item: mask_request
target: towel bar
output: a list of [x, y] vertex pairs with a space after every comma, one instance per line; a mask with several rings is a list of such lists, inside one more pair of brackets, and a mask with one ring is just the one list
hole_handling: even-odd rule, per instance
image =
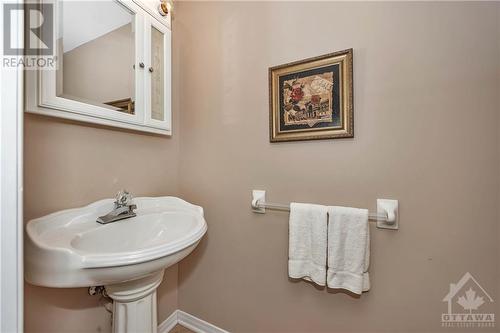
[[[377, 223], [378, 228], [395, 230], [399, 229], [398, 202], [397, 200], [385, 199], [377, 199], [377, 213], [369, 213], [369, 220]], [[252, 210], [256, 213], [265, 213], [267, 209], [283, 211], [290, 211], [290, 204], [282, 204], [266, 202], [265, 191], [261, 190], [253, 190], [252, 195]]]

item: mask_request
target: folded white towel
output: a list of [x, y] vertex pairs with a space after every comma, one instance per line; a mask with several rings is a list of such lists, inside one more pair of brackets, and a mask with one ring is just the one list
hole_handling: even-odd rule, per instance
[[328, 232], [328, 259], [327, 284], [329, 288], [337, 288], [346, 289], [356, 294], [360, 294], [364, 291], [368, 291], [370, 287], [369, 276], [368, 272], [370, 251], [370, 241], [368, 219], [368, 211], [365, 209], [342, 207], [329, 207], [328, 213], [329, 217]]
[[327, 210], [329, 209], [325, 206], [311, 204], [291, 203], [290, 207], [289, 230], [289, 255], [288, 270], [290, 278], [302, 278], [306, 280], [315, 282], [319, 285], [324, 286], [326, 282], [327, 231]]

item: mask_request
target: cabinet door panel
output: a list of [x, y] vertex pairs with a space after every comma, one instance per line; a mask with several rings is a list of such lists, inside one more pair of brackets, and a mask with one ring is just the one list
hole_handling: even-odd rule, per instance
[[[61, 110], [73, 113], [119, 121], [139, 124], [144, 122], [144, 110], [143, 99], [144, 79], [134, 63], [143, 55], [143, 36], [144, 18], [140, 8], [133, 3], [106, 0], [102, 1], [55, 1], [56, 35], [56, 53], [59, 60], [57, 70], [40, 70], [39, 90], [40, 98], [38, 106]], [[89, 30], [84, 27], [94, 27]], [[103, 20], [102, 15], [108, 19]]]
[[170, 130], [171, 126], [171, 58], [170, 31], [163, 25], [158, 22], [153, 18], [149, 18], [146, 27], [146, 35], [147, 41], [145, 49], [147, 54], [146, 57], [149, 61], [148, 75], [146, 77], [146, 122], [149, 126], [161, 128]]
[[165, 70], [164, 66], [165, 60], [165, 41], [164, 34], [152, 25], [151, 30], [151, 65], [150, 69], [151, 77], [151, 118], [160, 121], [165, 121], [165, 97], [164, 92], [165, 88], [164, 75]]

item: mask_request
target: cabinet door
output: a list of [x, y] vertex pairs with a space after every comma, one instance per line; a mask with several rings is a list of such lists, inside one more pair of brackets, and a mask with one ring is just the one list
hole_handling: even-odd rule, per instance
[[144, 17], [143, 10], [132, 2], [107, 0], [91, 2], [83, 1], [55, 1], [56, 42], [56, 52], [58, 59], [58, 70], [40, 70], [39, 102], [38, 107], [61, 110], [76, 115], [70, 118], [86, 121], [89, 117], [133, 124], [142, 124], [144, 120], [144, 77], [145, 65], [140, 66], [144, 58]]
[[171, 31], [164, 25], [160, 23], [153, 17], [146, 18], [145, 35], [146, 42], [145, 47], [145, 59], [147, 59], [147, 63], [145, 83], [145, 124], [149, 126], [166, 130], [171, 132]]
[[[160, 21], [142, 1], [119, 0], [66, 1], [62, 0], [33, 0], [42, 3], [54, 3], [54, 13], [48, 11], [47, 16], [54, 15], [55, 42], [55, 54], [58, 60], [56, 69], [43, 69], [26, 71], [26, 111], [51, 116], [166, 135], [171, 135], [171, 32], [169, 28], [169, 20]], [[43, 16], [36, 16], [40, 21]], [[41, 21], [35, 24], [41, 25]]]

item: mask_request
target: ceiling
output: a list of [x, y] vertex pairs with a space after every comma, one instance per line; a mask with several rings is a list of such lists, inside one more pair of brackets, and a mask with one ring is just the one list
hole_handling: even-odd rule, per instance
[[60, 1], [60, 11], [59, 16], [63, 18], [59, 20], [59, 24], [58, 38], [63, 37], [63, 50], [65, 53], [81, 45], [97, 38], [133, 21], [133, 14], [116, 2], [108, 0], [98, 1], [71, 1]]

